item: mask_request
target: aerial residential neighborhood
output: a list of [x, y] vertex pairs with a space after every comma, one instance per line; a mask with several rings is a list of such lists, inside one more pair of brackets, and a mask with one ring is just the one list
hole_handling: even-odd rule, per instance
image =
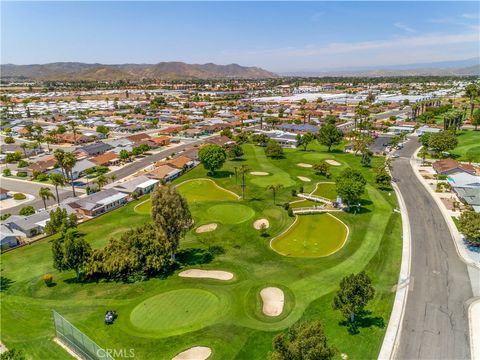
[[100, 359], [221, 360], [480, 359], [480, 10], [475, 2], [158, 2], [4, 2], [1, 6], [2, 31], [0, 89], [0, 360]]

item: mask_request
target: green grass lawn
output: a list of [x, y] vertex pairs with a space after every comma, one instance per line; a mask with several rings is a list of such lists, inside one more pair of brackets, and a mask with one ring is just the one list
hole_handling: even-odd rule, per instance
[[303, 215], [299, 216], [294, 224], [285, 232], [272, 240], [271, 245], [274, 250], [285, 256], [300, 257], [317, 257], [328, 256], [339, 250], [344, 244], [347, 238], [348, 230], [344, 224], [332, 215], [324, 213], [325, 214]]
[[[273, 337], [296, 322], [315, 319], [323, 320], [329, 341], [351, 359], [369, 359], [377, 357], [383, 338], [393, 302], [401, 255], [401, 216], [392, 210], [398, 206], [395, 197], [375, 187], [371, 168], [362, 168], [359, 157], [336, 150], [329, 153], [318, 144], [312, 144], [307, 151], [288, 149], [284, 159], [273, 160], [265, 157], [263, 149], [252, 145], [243, 145], [246, 154], [245, 161], [227, 161], [222, 170], [209, 178], [202, 167], [197, 167], [176, 180], [175, 185], [189, 179], [194, 191], [185, 183], [178, 188], [188, 198], [195, 224], [223, 222], [215, 231], [201, 234], [190, 231], [181, 243], [181, 249], [203, 249], [212, 245], [221, 246], [225, 251], [207, 264], [186, 265], [182, 268], [200, 268], [230, 271], [236, 275], [233, 281], [223, 282], [217, 280], [182, 278], [176, 274], [133, 283], [101, 282], [75, 283], [73, 272], [60, 273], [52, 268], [51, 247], [49, 238], [1, 255], [1, 340], [7, 347], [23, 349], [30, 359], [70, 359], [69, 355], [52, 341], [54, 332], [51, 310], [57, 311], [102, 347], [115, 349], [134, 348], [137, 359], [170, 359], [179, 352], [196, 345], [209, 346], [213, 351], [212, 359], [264, 359], [270, 350]], [[323, 159], [334, 159], [343, 164], [339, 167], [331, 167], [332, 180], [347, 166], [361, 170], [368, 182], [359, 215], [341, 212], [334, 214], [349, 227], [350, 233], [346, 244], [330, 256], [312, 258], [283, 256], [270, 249], [270, 241], [284, 232], [294, 221], [280, 205], [298, 199], [291, 196], [292, 190], [312, 192], [317, 182], [331, 181], [315, 174], [313, 170], [296, 166], [299, 162], [314, 163]], [[365, 269], [372, 278], [376, 291], [375, 297], [368, 307], [371, 320], [355, 334], [350, 334], [339, 312], [332, 309], [332, 299], [342, 277]], [[119, 209], [80, 225], [79, 229], [94, 248], [104, 246], [109, 239], [150, 220], [147, 202], [135, 208], [148, 198], [144, 197]], [[285, 294], [284, 312], [274, 319], [263, 315], [259, 291], [266, 286], [281, 287]], [[236, 179], [234, 168], [245, 164], [253, 171], [267, 171], [273, 175], [263, 177], [246, 174], [245, 200], [215, 186], [214, 182], [197, 179], [211, 178], [218, 186], [237, 194], [242, 194], [240, 179]], [[310, 230], [303, 230], [308, 242], [322, 237], [315, 222], [330, 215], [308, 215], [301, 218], [314, 218]], [[253, 221], [261, 218], [269, 219], [270, 226], [265, 237], [252, 227]], [[104, 312], [114, 308], [120, 316], [112, 326], [103, 324]], [[282, 184], [274, 205], [272, 192], [266, 189], [267, 184]], [[55, 286], [46, 287], [41, 278], [46, 273], [53, 273]], [[296, 176], [312, 177], [312, 183], [301, 183]], [[383, 159], [374, 157], [372, 167], [378, 165]]]
[[480, 131], [464, 130], [457, 133], [458, 146], [450, 153], [455, 156], [456, 156], [458, 160], [465, 161], [470, 161], [480, 163]]
[[325, 182], [322, 182], [318, 183], [316, 188], [313, 192], [312, 194], [324, 197], [333, 201], [335, 201], [337, 197], [337, 195], [335, 183]]

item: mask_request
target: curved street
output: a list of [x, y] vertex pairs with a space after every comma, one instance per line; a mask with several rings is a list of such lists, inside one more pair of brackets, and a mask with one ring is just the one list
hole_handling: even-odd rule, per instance
[[467, 265], [461, 261], [456, 251], [455, 246], [447, 225], [437, 204], [415, 175], [409, 161], [411, 156], [420, 145], [417, 139], [413, 138], [406, 143], [404, 148], [399, 153], [400, 157], [393, 161], [392, 174], [402, 193], [408, 212], [411, 229], [411, 275], [409, 285], [409, 290], [398, 348], [395, 357], [399, 359], [470, 359], [468, 307], [467, 301], [473, 296]]

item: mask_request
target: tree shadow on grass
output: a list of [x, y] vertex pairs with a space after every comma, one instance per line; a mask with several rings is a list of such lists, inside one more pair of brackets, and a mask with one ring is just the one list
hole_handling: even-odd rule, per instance
[[176, 255], [176, 261], [181, 267], [186, 266], [198, 265], [203, 264], [209, 263], [213, 260], [213, 256], [211, 252], [205, 249], [195, 248], [189, 248], [187, 249], [183, 249], [179, 251]]
[[0, 278], [0, 292], [2, 292], [7, 290], [11, 287], [10, 286], [15, 282], [10, 279], [6, 277], [2, 276]]
[[226, 178], [231, 176], [235, 174], [234, 173], [230, 171], [217, 171], [214, 173], [208, 173], [209, 177], [217, 179], [222, 178]]
[[341, 326], [347, 327], [349, 334], [354, 335], [359, 334], [361, 328], [369, 328], [373, 326], [380, 328], [385, 328], [385, 322], [383, 317], [379, 317], [371, 316], [372, 312], [370, 311], [362, 311], [355, 315], [355, 320], [353, 323], [348, 320], [343, 320], [339, 322], [340, 327]]
[[234, 159], [230, 159], [230, 161], [235, 162], [244, 162], [247, 160], [244, 158], [232, 158]]

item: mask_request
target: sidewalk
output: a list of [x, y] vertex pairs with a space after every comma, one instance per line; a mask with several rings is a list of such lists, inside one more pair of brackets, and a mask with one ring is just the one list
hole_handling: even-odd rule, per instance
[[471, 360], [480, 360], [480, 299], [476, 299], [469, 307], [470, 330], [470, 334]]

